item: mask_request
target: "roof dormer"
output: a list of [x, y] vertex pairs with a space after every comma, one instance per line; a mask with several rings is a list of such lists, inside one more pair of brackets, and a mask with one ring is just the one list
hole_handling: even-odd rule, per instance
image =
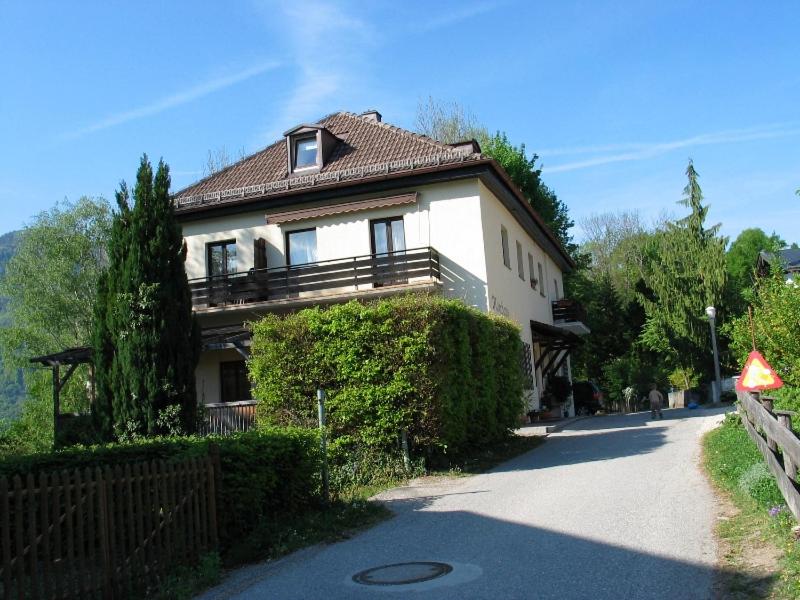
[[288, 173], [293, 174], [305, 174], [319, 172], [324, 166], [326, 161], [330, 156], [338, 140], [335, 136], [323, 126], [315, 124], [301, 124], [284, 133], [286, 140]]

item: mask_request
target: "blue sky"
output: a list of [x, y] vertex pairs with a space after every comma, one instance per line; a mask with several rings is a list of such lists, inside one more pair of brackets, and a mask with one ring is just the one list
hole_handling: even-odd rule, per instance
[[468, 0], [453, 2], [276, 2], [259, 0], [222, 2], [36, 2], [0, 0], [0, 208], [0, 232], [14, 229], [63, 198], [98, 195], [111, 199], [120, 179], [132, 180], [142, 151], [171, 164], [174, 190], [200, 177], [208, 151], [225, 147], [230, 154], [259, 150], [293, 125], [342, 109], [357, 112], [376, 107], [388, 122], [412, 128], [417, 104], [428, 97], [462, 103], [492, 130], [502, 130], [540, 157], [545, 181], [566, 202], [575, 221], [597, 212], [638, 209], [648, 221], [666, 212], [678, 215], [687, 158], [693, 157], [714, 222], [722, 222], [724, 234], [733, 236], [754, 225], [799, 242], [800, 198], [793, 193], [800, 185], [800, 4], [793, 0], [680, 2], [555, 2]]

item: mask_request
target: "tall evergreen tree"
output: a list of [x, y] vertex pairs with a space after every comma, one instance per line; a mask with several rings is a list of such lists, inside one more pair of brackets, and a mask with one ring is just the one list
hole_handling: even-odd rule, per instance
[[718, 235], [719, 225], [706, 227], [705, 223], [708, 207], [704, 205], [697, 173], [690, 159], [686, 172], [688, 181], [681, 204], [690, 209], [689, 215], [675, 222], [666, 223], [665, 228], [651, 238], [642, 275], [646, 290], [641, 290], [636, 294], [645, 311], [646, 321], [640, 338], [646, 346], [668, 358], [672, 366], [688, 373], [693, 371], [708, 372], [712, 366], [708, 323], [705, 316], [705, 307], [711, 306], [719, 307], [726, 281], [725, 238]]
[[141, 160], [131, 206], [128, 188], [123, 182], [117, 195], [118, 211], [115, 217], [109, 249], [109, 271], [99, 285], [94, 337], [97, 368], [98, 400], [98, 422], [105, 432], [117, 436], [171, 433], [177, 424], [168, 422], [169, 407], [176, 407], [182, 431], [191, 432], [194, 428], [196, 409], [194, 373], [199, 355], [199, 331], [192, 312], [191, 296], [184, 267], [186, 250], [169, 195], [170, 180], [168, 167], [160, 160], [155, 176], [146, 155]]

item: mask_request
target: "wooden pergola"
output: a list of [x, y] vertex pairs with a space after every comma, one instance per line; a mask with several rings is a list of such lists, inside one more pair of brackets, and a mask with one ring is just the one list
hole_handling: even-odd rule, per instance
[[532, 336], [532, 342], [538, 344], [540, 349], [540, 355], [537, 366], [541, 369], [543, 383], [549, 375], [558, 371], [571, 351], [577, 347], [581, 340], [576, 334], [559, 327], [531, 320], [530, 325]]
[[[91, 347], [79, 347], [67, 349], [56, 353], [31, 358], [30, 362], [52, 368], [53, 394], [54, 434], [54, 446], [56, 442], [61, 418], [60, 407], [60, 395], [61, 391], [78, 366], [82, 364], [88, 364], [90, 369], [90, 402], [94, 404], [95, 394], [95, 382], [93, 358], [93, 353]], [[61, 366], [68, 367], [62, 378], [61, 374]]]

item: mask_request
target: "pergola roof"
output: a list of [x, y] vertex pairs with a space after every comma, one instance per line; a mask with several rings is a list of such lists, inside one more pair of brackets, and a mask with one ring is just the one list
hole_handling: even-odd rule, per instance
[[29, 360], [33, 363], [39, 363], [45, 366], [76, 365], [90, 363], [92, 359], [93, 352], [91, 347], [78, 347], [66, 349], [56, 353], [35, 357]]

